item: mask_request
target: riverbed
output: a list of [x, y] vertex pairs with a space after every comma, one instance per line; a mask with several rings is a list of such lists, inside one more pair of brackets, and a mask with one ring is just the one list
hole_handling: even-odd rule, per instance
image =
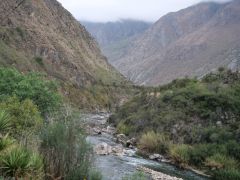
[[[142, 158], [135, 155], [135, 151], [130, 149], [125, 149], [130, 152], [126, 155], [120, 156], [113, 155], [111, 154], [103, 156], [94, 154], [94, 165], [96, 169], [102, 173], [104, 180], [120, 180], [127, 175], [131, 174], [137, 171], [137, 167], [141, 166], [146, 167], [165, 174], [176, 177], [181, 178], [185, 180], [206, 180], [207, 178], [198, 175], [191, 171], [187, 170], [183, 170], [176, 167], [167, 163], [159, 162], [154, 161]], [[115, 142], [115, 138], [110, 133], [103, 133], [99, 135], [90, 135], [87, 137], [87, 141], [94, 146], [95, 146], [101, 143], [106, 143], [111, 146], [115, 146], [120, 145]], [[102, 128], [107, 126], [107, 120], [110, 114], [103, 113], [98, 114], [86, 114], [82, 117], [87, 124], [91, 124], [93, 126], [102, 127]]]

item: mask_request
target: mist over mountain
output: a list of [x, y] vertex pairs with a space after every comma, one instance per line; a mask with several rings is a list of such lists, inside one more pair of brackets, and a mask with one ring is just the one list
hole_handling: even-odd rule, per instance
[[102, 51], [104, 55], [106, 55], [110, 63], [112, 63], [117, 59], [121, 58], [126, 52], [129, 47], [133, 41], [138, 35], [142, 33], [150, 27], [152, 23], [150, 22], [141, 21], [135, 20], [130, 20], [124, 19], [126, 20], [115, 21], [117, 22], [97, 23], [93, 22], [81, 21], [81, 22], [97, 41], [99, 44]]
[[147, 30], [136, 38], [127, 43], [127, 47], [122, 55], [117, 57], [113, 62], [113, 65], [122, 73], [137, 84], [154, 85], [163, 84], [169, 82], [174, 79], [186, 76], [197, 76], [199, 77], [221, 66], [225, 66], [235, 69], [239, 67], [239, 59], [240, 54], [239, 50], [240, 44], [239, 37], [240, 27], [240, 2], [236, 0], [231, 2], [221, 4], [212, 2], [202, 3], [196, 5], [177, 12], [167, 14], [161, 18]]

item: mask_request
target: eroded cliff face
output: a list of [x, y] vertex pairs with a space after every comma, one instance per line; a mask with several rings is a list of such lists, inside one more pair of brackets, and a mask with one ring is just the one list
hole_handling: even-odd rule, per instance
[[187, 76], [201, 76], [221, 66], [227, 66], [236, 69], [239, 65], [240, 45], [239, 41], [240, 23], [240, 1], [236, 0], [231, 2], [223, 4], [213, 3], [202, 3], [188, 8], [175, 13], [171, 13], [161, 18], [150, 28], [142, 35], [137, 38], [132, 44], [125, 56], [115, 61], [114, 66], [121, 71], [124, 75], [138, 84], [153, 85], [157, 85], [167, 83], [176, 78]]
[[[101, 53], [100, 49], [95, 41], [86, 30], [70, 13], [63, 8], [61, 4], [54, 0], [5, 0], [0, 2], [0, 57], [0, 64], [3, 66], [8, 66], [15, 67], [21, 71], [38, 71], [46, 73], [49, 76], [57, 79], [64, 84], [64, 95], [71, 94], [70, 90], [77, 92], [77, 89], [86, 88], [90, 88], [94, 85], [98, 85], [125, 84], [125, 79], [110, 65], [109, 65], [106, 59]], [[72, 95], [72, 98], [79, 98], [76, 96]], [[69, 90], [66, 88], [72, 86]]]

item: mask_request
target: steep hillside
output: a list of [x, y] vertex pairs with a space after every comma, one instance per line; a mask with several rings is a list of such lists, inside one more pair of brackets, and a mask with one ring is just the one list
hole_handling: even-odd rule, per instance
[[[1, 66], [12, 66], [24, 72], [31, 71], [37, 71], [46, 73], [49, 77], [57, 79], [62, 85], [63, 94], [75, 104], [87, 106], [107, 106], [113, 99], [118, 101], [116, 97], [111, 89], [113, 84], [121, 86], [127, 85], [124, 78], [110, 65], [102, 54], [96, 42], [86, 30], [78, 21], [74, 19], [72, 15], [61, 6], [61, 4], [54, 0], [9, 0], [0, 2], [0, 55], [0, 62]], [[99, 94], [98, 99], [94, 97], [94, 94]]]
[[175, 163], [182, 167], [187, 167], [191, 166], [202, 170], [209, 174], [215, 176], [210, 179], [223, 180], [240, 179], [240, 169], [239, 165], [240, 159], [240, 103], [240, 73], [220, 68], [218, 72], [210, 73], [200, 80], [194, 79], [179, 79], [163, 86], [149, 89], [135, 97], [120, 108], [116, 114], [112, 115], [109, 120], [117, 125], [118, 133], [123, 133], [138, 140], [138, 147], [144, 154], [159, 153], [170, 159]]
[[107, 57], [110, 63], [114, 64], [115, 60], [120, 58], [126, 53], [128, 49], [131, 45], [131, 43], [135, 38], [138, 35], [144, 32], [150, 27], [151, 23], [142, 21], [134, 20], [122, 20], [115, 22], [99, 23], [89, 22], [83, 21], [82, 23], [91, 34], [95, 37], [99, 44], [102, 50], [102, 51]]
[[134, 41], [131, 47], [124, 57], [117, 60], [114, 64], [123, 74], [138, 84], [152, 85], [163, 84], [179, 77], [190, 76], [201, 76], [214, 69], [220, 66], [228, 66], [232, 68], [239, 68], [240, 46], [240, 38], [239, 34], [240, 30], [240, 1], [236, 0], [235, 1], [223, 4], [211, 3], [202, 3], [188, 8], [175, 13], [170, 13], [160, 19], [141, 36]]

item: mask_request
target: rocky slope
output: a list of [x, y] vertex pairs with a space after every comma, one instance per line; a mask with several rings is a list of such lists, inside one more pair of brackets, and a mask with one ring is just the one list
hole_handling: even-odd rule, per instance
[[[124, 78], [110, 65], [102, 54], [96, 42], [86, 30], [78, 21], [74, 19], [72, 15], [61, 6], [61, 4], [54, 0], [9, 0], [0, 2], [0, 66], [12, 66], [24, 72], [29, 71], [37, 71], [46, 73], [48, 77], [55, 78], [62, 84], [62, 90], [64, 95], [74, 103], [80, 105], [84, 104], [85, 106], [91, 102], [100, 105], [103, 103], [106, 107], [109, 102], [102, 102], [100, 98], [107, 99], [112, 92], [110, 87], [112, 84], [117, 85], [125, 85], [126, 83]], [[98, 100], [93, 94], [99, 93]]]
[[239, 34], [240, 30], [240, 0], [236, 0], [231, 2], [223, 4], [211, 3], [202, 3], [174, 13], [170, 13], [163, 17], [144, 33], [134, 41], [127, 53], [121, 58], [114, 62], [114, 66], [118, 68], [124, 75], [138, 84], [153, 85], [164, 84], [176, 78], [187, 76], [201, 76], [212, 70], [221, 66], [227, 66], [234, 69], [239, 68], [240, 50], [240, 38]]
[[142, 21], [134, 20], [119, 20], [121, 21], [102, 23], [86, 22], [83, 21], [82, 23], [91, 34], [95, 37], [99, 44], [102, 50], [102, 51], [107, 57], [110, 63], [114, 64], [114, 61], [120, 58], [126, 53], [127, 49], [131, 46], [131, 42], [140, 34], [146, 31], [151, 25], [151, 23]]

